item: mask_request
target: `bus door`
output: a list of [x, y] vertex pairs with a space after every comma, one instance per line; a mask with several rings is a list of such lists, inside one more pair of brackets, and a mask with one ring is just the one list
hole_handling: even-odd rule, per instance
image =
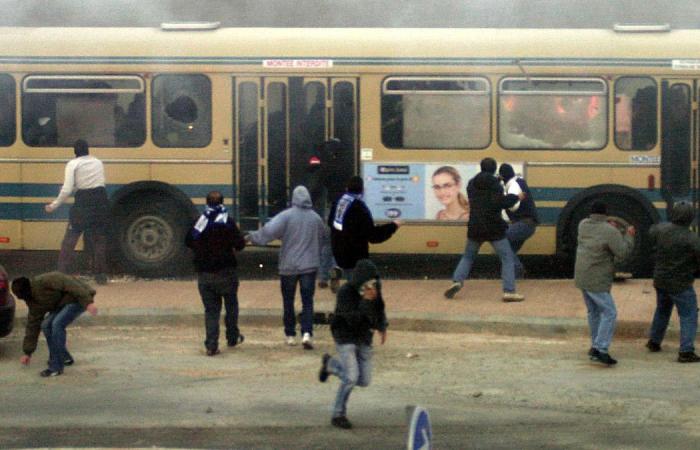
[[[236, 168], [237, 215], [244, 229], [255, 229], [267, 220], [287, 207], [294, 187], [302, 183], [311, 189], [313, 196], [319, 195], [317, 174], [318, 166], [310, 163], [313, 157], [318, 158], [328, 153], [323, 151], [331, 140], [338, 142], [327, 161], [319, 158], [326, 184], [333, 185], [320, 191], [329, 200], [328, 191], [337, 190], [337, 179], [343, 183], [356, 172], [357, 148], [357, 80], [352, 78], [260, 77], [236, 77], [234, 101], [236, 114], [235, 123], [237, 139]], [[331, 163], [335, 171], [326, 170]], [[324, 176], [332, 172], [333, 177]]]
[[661, 112], [661, 182], [662, 194], [668, 213], [675, 202], [683, 200], [692, 202], [698, 208], [698, 137], [697, 80], [688, 80], [668, 79], [662, 81]]

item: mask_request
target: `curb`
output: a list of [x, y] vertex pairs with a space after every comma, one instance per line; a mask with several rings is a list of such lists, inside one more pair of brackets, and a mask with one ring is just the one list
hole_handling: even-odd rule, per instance
[[[589, 335], [588, 325], [585, 319], [501, 316], [454, 315], [422, 313], [397, 313], [389, 316], [390, 330], [423, 332], [472, 333], [489, 333], [501, 335], [550, 338], [585, 337]], [[101, 310], [98, 316], [83, 315], [76, 320], [75, 324], [79, 326], [174, 326], [178, 325], [197, 326], [202, 325], [204, 320], [203, 311], [198, 310], [130, 308], [124, 309]], [[240, 311], [239, 326], [259, 326], [282, 327], [281, 311], [269, 309], [246, 309]], [[617, 321], [615, 338], [641, 339], [647, 337], [649, 323], [637, 321]], [[328, 324], [327, 312], [315, 312], [314, 322], [316, 326], [324, 326]], [[680, 334], [677, 324], [671, 323], [665, 337], [676, 340]], [[26, 323], [26, 316], [16, 318], [16, 329], [22, 329]]]

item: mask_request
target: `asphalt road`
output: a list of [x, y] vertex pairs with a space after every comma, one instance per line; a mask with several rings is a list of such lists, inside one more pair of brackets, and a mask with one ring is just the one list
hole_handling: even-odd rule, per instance
[[[389, 279], [450, 279], [453, 271], [460, 259], [460, 255], [384, 255], [372, 255], [372, 259], [377, 265], [383, 277]], [[21, 273], [32, 275], [57, 269], [58, 251], [0, 251], [0, 262], [12, 275]], [[253, 247], [237, 254], [239, 275], [247, 279], [270, 279], [278, 277], [277, 266], [277, 251], [273, 249], [257, 248]], [[527, 278], [550, 279], [570, 278], [572, 274], [571, 269], [566, 267], [562, 260], [552, 256], [526, 256], [521, 257], [527, 271]], [[500, 278], [500, 265], [497, 255], [479, 255], [472, 270], [471, 278]], [[175, 275], [179, 278], [193, 278], [195, 273], [189, 261], [184, 261]], [[80, 251], [75, 259], [75, 272], [87, 271], [87, 260]], [[112, 275], [120, 275], [125, 272], [119, 261], [112, 259], [109, 266]]]
[[470, 334], [390, 332], [387, 345], [375, 347], [373, 382], [367, 389], [357, 389], [350, 399], [348, 415], [356, 427], [349, 432], [329, 426], [330, 407], [338, 383], [333, 377], [324, 385], [316, 380], [321, 353], [333, 350], [327, 327], [316, 329], [317, 349], [312, 352], [284, 345], [279, 327], [245, 328], [246, 341], [240, 348], [226, 349], [214, 359], [204, 355], [200, 327], [115, 327], [89, 326], [69, 330], [69, 344], [77, 362], [60, 377], [42, 380], [38, 375], [47, 357], [43, 341], [29, 368], [19, 366], [20, 340], [18, 333], [0, 342], [0, 400], [3, 410], [0, 431], [0, 448], [73, 447], [135, 447], [307, 449], [378, 449], [405, 448], [406, 428], [405, 406], [415, 404], [428, 408], [433, 424], [434, 448], [543, 449], [563, 448], [584, 449], [677, 449], [700, 448], [700, 436], [695, 427], [699, 412], [698, 366], [674, 363], [675, 351], [648, 354], [639, 340], [616, 340], [611, 350], [620, 362], [614, 369], [595, 366], [586, 359], [587, 342], [583, 339], [549, 339]]

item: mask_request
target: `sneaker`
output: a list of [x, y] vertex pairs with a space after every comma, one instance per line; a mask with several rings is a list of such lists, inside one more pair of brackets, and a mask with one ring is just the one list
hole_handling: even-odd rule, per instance
[[62, 370], [54, 371], [48, 368], [39, 373], [41, 377], [55, 377], [61, 375], [62, 375], [63, 371]]
[[351, 429], [352, 425], [350, 421], [344, 416], [339, 416], [341, 417], [333, 417], [331, 421], [332, 426], [343, 429]]
[[338, 267], [334, 267], [329, 271], [330, 283], [330, 289], [332, 293], [337, 293], [338, 289], [339, 289], [340, 283], [342, 276], [342, 270]]
[[330, 374], [328, 370], [328, 363], [331, 357], [330, 355], [326, 353], [322, 357], [322, 364], [321, 368], [319, 372], [319, 381], [323, 383], [326, 382]]
[[524, 295], [513, 292], [504, 292], [502, 298], [503, 302], [520, 302], [524, 300]]
[[303, 333], [302, 342], [303, 348], [306, 350], [311, 350], [314, 348], [313, 345], [312, 338], [310, 334], [311, 333]]
[[589, 357], [593, 356], [596, 350], [592, 347], [588, 350], [588, 353], [587, 353]]
[[462, 283], [458, 282], [453, 282], [453, 283], [444, 293], [444, 297], [448, 299], [452, 299], [458, 291], [459, 292], [462, 288]]
[[108, 284], [108, 279], [106, 275], [104, 274], [98, 274], [96, 275], [95, 276], [95, 282], [99, 285], [104, 285]]
[[206, 351], [207, 356], [214, 356], [219, 354], [220, 352], [220, 350], [218, 349], [207, 349], [207, 353]]
[[227, 345], [229, 346], [227, 347], [234, 347], [238, 345], [243, 343], [245, 339], [245, 336], [241, 334], [240, 333], [234, 341], [228, 341]]
[[296, 344], [296, 340], [294, 336], [286, 336], [285, 341], [288, 346], [295, 346]]
[[646, 343], [645, 347], [651, 352], [660, 352], [661, 350], [661, 345], [651, 340], [650, 340]]
[[325, 289], [329, 287], [329, 285], [328, 281], [323, 280], [318, 282], [318, 288], [323, 289]]
[[691, 363], [700, 362], [700, 356], [699, 356], [692, 351], [688, 352], [680, 352], [679, 351], [678, 362], [683, 363]]
[[[64, 359], [64, 366], [72, 366], [74, 363], [75, 362], [73, 358], [71, 357], [66, 357], [68, 358]], [[51, 361], [47, 360], [47, 365], [51, 363], [49, 362]]]
[[593, 353], [590, 357], [590, 360], [596, 362], [609, 366], [615, 365], [618, 362], [607, 353], [600, 352], [599, 350], [593, 349]]

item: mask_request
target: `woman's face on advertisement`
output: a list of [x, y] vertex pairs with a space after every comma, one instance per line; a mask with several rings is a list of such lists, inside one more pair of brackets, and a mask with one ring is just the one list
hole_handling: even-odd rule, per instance
[[452, 176], [446, 173], [441, 173], [432, 177], [432, 181], [433, 185], [432, 188], [438, 201], [444, 205], [448, 205], [457, 200], [457, 197], [460, 191], [461, 184], [456, 182]]

